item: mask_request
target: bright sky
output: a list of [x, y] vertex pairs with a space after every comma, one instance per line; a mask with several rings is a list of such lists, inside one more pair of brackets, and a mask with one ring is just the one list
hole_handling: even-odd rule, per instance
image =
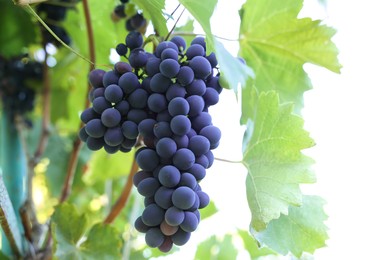
[[[306, 185], [303, 189], [304, 193], [320, 195], [327, 200], [326, 211], [329, 216], [328, 225], [330, 238], [327, 242], [328, 246], [315, 252], [315, 260], [344, 259], [390, 259], [388, 234], [390, 234], [390, 152], [390, 115], [390, 65], [390, 2], [383, 0], [361, 1], [343, 0], [345, 1], [329, 0], [326, 8], [318, 4], [318, 0], [306, 0], [302, 15], [324, 20], [326, 24], [335, 27], [338, 31], [334, 40], [340, 51], [339, 59], [343, 65], [342, 74], [338, 75], [312, 65], [305, 66], [315, 88], [305, 94], [304, 125], [318, 145], [305, 152], [316, 160], [315, 169], [318, 181], [316, 185]], [[222, 234], [237, 227], [247, 229], [250, 221], [250, 216], [245, 193], [245, 170], [241, 165], [216, 162], [201, 185], [216, 203], [220, 211], [215, 218], [203, 221], [183, 251], [195, 251], [197, 243], [214, 234]], [[223, 135], [220, 147], [215, 151], [215, 156], [232, 160], [239, 160], [241, 155], [242, 128], [238, 125], [240, 114], [239, 108], [232, 93], [224, 91], [221, 96], [220, 102], [211, 112], [214, 124], [221, 128]], [[219, 6], [212, 21], [214, 34], [231, 38], [237, 37], [238, 33], [239, 18], [237, 12], [243, 1], [219, 0]], [[224, 42], [225, 46], [234, 54], [238, 49], [237, 43]], [[167, 1], [167, 10], [174, 10], [176, 1]], [[249, 259], [245, 253], [241, 253], [238, 259]], [[179, 255], [168, 259], [183, 259], [183, 255]]]

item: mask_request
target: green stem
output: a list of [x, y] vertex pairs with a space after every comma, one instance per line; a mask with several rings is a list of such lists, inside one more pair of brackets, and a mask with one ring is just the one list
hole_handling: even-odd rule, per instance
[[[26, 186], [27, 166], [27, 162], [20, 137], [17, 130], [13, 119], [7, 111], [3, 111], [0, 128], [1, 128], [0, 149], [0, 167], [1, 165], [4, 183], [10, 197], [11, 202], [14, 209], [19, 229], [22, 230], [21, 217], [20, 219], [19, 210], [23, 205], [26, 199]], [[5, 253], [11, 253], [8, 242], [4, 239], [2, 239], [2, 251]]]

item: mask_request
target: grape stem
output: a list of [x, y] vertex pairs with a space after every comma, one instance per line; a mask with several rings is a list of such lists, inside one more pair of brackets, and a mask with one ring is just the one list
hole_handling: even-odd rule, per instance
[[48, 0], [17, 0], [13, 2], [17, 5], [24, 6], [32, 4], [39, 3], [47, 1]]
[[[64, 202], [70, 194], [78, 159], [78, 156], [81, 149], [82, 142], [77, 136], [73, 144], [72, 152], [71, 152], [64, 185], [63, 186], [60, 199], [60, 203]], [[83, 7], [87, 30], [89, 53], [91, 61], [90, 64], [90, 71], [94, 69], [94, 65], [96, 60], [95, 47], [91, 18], [87, 0], [82, 0]], [[89, 107], [90, 103], [88, 97], [88, 93], [91, 87], [88, 82], [87, 91], [85, 101], [85, 108]], [[81, 129], [84, 123], [80, 123], [79, 129]]]
[[166, 20], [167, 21], [171, 18], [181, 5], [180, 2], [178, 5], [173, 11], [170, 15]]
[[240, 163], [241, 165], [242, 161], [235, 161], [226, 159], [218, 158], [214, 158], [215, 160], [224, 162], [237, 164]]
[[105, 219], [103, 223], [106, 224], [111, 224], [120, 213], [125, 206], [132, 189], [133, 185], [133, 177], [138, 170], [138, 166], [134, 158], [133, 157], [133, 161], [131, 169], [126, 183], [124, 187], [120, 196]]
[[184, 8], [177, 19], [174, 25], [166, 37], [165, 40], [166, 41], [168, 40], [170, 36], [173, 32], [177, 25], [177, 24], [181, 18], [183, 14], [186, 9]]
[[[172, 35], [179, 36], [202, 36], [206, 37], [206, 34], [202, 34], [190, 32], [175, 32], [173, 33], [172, 34]], [[212, 35], [216, 38], [228, 41], [239, 41], [239, 39], [232, 39], [219, 36], [215, 35]]]

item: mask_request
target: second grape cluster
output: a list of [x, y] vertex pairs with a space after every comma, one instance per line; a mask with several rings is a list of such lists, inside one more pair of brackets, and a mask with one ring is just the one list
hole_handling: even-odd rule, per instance
[[212, 124], [212, 119], [207, 109], [219, 101], [219, 95], [222, 89], [219, 83], [219, 73], [215, 54], [206, 55], [206, 43], [203, 37], [194, 38], [187, 50], [183, 37], [175, 36], [169, 41], [163, 41], [158, 45], [153, 53], [148, 53], [142, 48], [143, 38], [139, 32], [133, 31], [128, 34], [125, 43], [116, 47], [118, 54], [127, 58], [130, 63], [118, 62], [112, 71], [95, 70], [90, 73], [89, 80], [93, 88], [89, 95], [93, 106], [82, 113], [81, 118], [86, 125], [80, 132], [80, 137], [91, 150], [105, 149], [109, 153], [130, 151], [135, 144], [144, 145], [136, 151], [136, 161], [141, 170], [135, 174], [133, 181], [140, 194], [144, 196], [145, 209], [142, 214], [135, 222], [135, 228], [145, 234], [146, 243], [151, 247], [157, 247], [164, 252], [170, 251], [173, 245], [184, 245], [189, 240], [191, 233], [197, 229], [200, 219], [199, 209], [206, 207], [209, 203], [209, 196], [201, 189], [199, 182], [206, 176], [206, 169], [213, 165], [214, 157], [211, 150], [218, 147], [221, 136], [220, 130]]

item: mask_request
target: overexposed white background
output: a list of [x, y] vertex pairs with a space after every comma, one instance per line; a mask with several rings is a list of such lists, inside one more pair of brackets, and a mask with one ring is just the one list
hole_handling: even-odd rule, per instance
[[[323, 260], [336, 259], [390, 259], [389, 247], [390, 221], [390, 46], [390, 2], [383, 0], [361, 1], [343, 0], [328, 0], [326, 6], [319, 4], [317, 0], [305, 0], [305, 5], [300, 16], [324, 20], [324, 23], [337, 29], [337, 34], [333, 39], [340, 51], [339, 59], [343, 66], [342, 73], [338, 75], [313, 65], [304, 65], [313, 83], [313, 89], [305, 93], [305, 107], [302, 113], [305, 120], [305, 127], [315, 140], [317, 146], [304, 152], [316, 160], [315, 166], [318, 182], [313, 185], [305, 185], [301, 187], [305, 194], [314, 194], [322, 196], [327, 202], [325, 209], [329, 217], [327, 223], [330, 238], [327, 242], [327, 247], [317, 250], [313, 259]], [[215, 202], [220, 211], [216, 216], [203, 222], [183, 250], [167, 259], [187, 259], [196, 249], [196, 244], [214, 234], [220, 235], [238, 228], [247, 229], [250, 221], [250, 213], [246, 202], [245, 187], [246, 170], [243, 166], [216, 161], [201, 185]], [[233, 160], [240, 160], [243, 128], [239, 126], [240, 109], [232, 92], [224, 90], [221, 96], [220, 103], [210, 111], [214, 124], [220, 127], [223, 133], [223, 138], [220, 146], [215, 152], [216, 157]], [[212, 20], [214, 35], [238, 39], [239, 23], [238, 11], [244, 1], [220, 0]], [[238, 52], [238, 42], [222, 41], [233, 54]], [[177, 1], [167, 1], [166, 11], [176, 8]], [[248, 259], [246, 252], [241, 252], [238, 259]], [[201, 32], [200, 26], [196, 26], [196, 31]]]

